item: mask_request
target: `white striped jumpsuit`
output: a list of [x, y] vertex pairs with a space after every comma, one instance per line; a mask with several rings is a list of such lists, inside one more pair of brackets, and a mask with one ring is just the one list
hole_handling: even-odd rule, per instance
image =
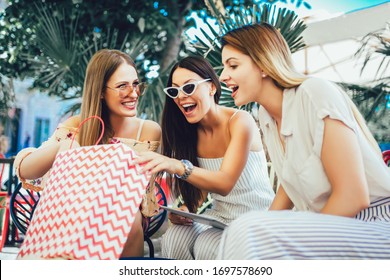
[[[227, 196], [223, 196], [212, 193], [213, 205], [212, 209], [207, 209], [203, 215], [211, 216], [222, 222], [228, 224], [237, 217], [252, 210], [267, 210], [272, 202], [274, 195], [268, 176], [267, 167], [264, 150], [256, 152], [250, 150], [247, 162], [242, 173], [233, 189]], [[162, 243], [162, 256], [166, 258], [177, 259], [215, 259], [217, 255], [220, 239], [222, 234], [222, 230], [198, 223], [194, 222], [192, 226], [176, 225], [171, 225], [163, 236]], [[223, 158], [198, 158], [200, 167], [206, 169], [215, 171], [219, 170], [222, 163]]]

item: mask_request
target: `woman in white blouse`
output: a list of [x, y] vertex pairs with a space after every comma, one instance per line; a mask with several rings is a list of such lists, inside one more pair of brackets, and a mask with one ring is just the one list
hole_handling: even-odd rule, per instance
[[[278, 30], [265, 22], [242, 27], [226, 33], [222, 39], [222, 60], [225, 67], [219, 79], [232, 89], [232, 96], [237, 107], [252, 102], [260, 103], [259, 118], [260, 124], [269, 153], [280, 183], [276, 196], [269, 210], [283, 210], [285, 211], [252, 212], [241, 217], [235, 221], [225, 230], [218, 257], [225, 259], [272, 259], [277, 258], [294, 259], [321, 258], [325, 259], [358, 258], [390, 258], [390, 170], [383, 162], [380, 150], [355, 105], [341, 89], [331, 82], [305, 76], [294, 70], [288, 45]], [[287, 211], [293, 208], [298, 211]]]

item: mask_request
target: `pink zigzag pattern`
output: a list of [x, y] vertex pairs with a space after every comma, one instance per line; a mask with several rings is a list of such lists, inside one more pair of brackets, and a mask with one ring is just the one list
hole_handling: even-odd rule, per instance
[[[102, 209], [107, 208], [108, 215], [109, 214], [114, 214], [118, 221], [119, 220], [121, 219], [115, 211], [108, 211], [108, 207], [109, 208], [107, 204], [100, 204], [100, 201], [98, 200], [94, 202], [98, 202], [99, 204], [97, 209]], [[57, 216], [55, 215], [52, 216], [51, 214], [45, 216], [44, 219], [53, 219]], [[65, 209], [65, 210], [63, 213], [67, 215], [71, 215], [74, 211], [70, 211]], [[123, 210], [127, 210], [133, 214], [132, 211], [132, 210], [129, 206], [128, 209], [126, 208]], [[80, 203], [81, 205], [82, 201], [78, 199], [80, 199], [81, 198], [77, 198], [76, 203]], [[61, 201], [59, 206], [68, 204]], [[97, 216], [95, 217], [99, 217], [99, 216], [98, 212], [93, 214]], [[50, 210], [51, 209], [47, 209], [43, 208], [45, 211], [46, 212]], [[133, 204], [137, 203], [136, 202], [133, 197], [134, 202]], [[86, 210], [84, 209], [79, 209], [82, 210]], [[125, 219], [128, 217], [124, 217]], [[50, 226], [49, 227], [50, 229]]]
[[[117, 163], [118, 162], [113, 162], [113, 166], [112, 167], [114, 171], [126, 171], [126, 168], [118, 166]], [[58, 182], [58, 178], [54, 177], [56, 176], [56, 172], [55, 174], [54, 172], [51, 178], [56, 181]], [[112, 171], [110, 168], [109, 170], [112, 175], [112, 178], [110, 179], [114, 179], [118, 178], [117, 176], [113, 175]], [[61, 169], [61, 166], [64, 166], [61, 161], [60, 170], [61, 172], [65, 172], [65, 170], [63, 169]], [[72, 178], [76, 178], [79, 174], [75, 175], [71, 174]], [[90, 169], [97, 166], [88, 166], [87, 165], [88, 169]], [[127, 165], [128, 163], [128, 159], [125, 159], [124, 161]], [[86, 176], [87, 174], [87, 169], [84, 174], [83, 172], [82, 175]], [[124, 182], [122, 181], [119, 183], [124, 184]], [[133, 177], [133, 175], [131, 174], [129, 175]], [[120, 179], [122, 180], [121, 177]], [[87, 182], [90, 183], [92, 182]], [[109, 164], [108, 166], [110, 166]], [[128, 168], [128, 165], [127, 166]]]
[[[94, 170], [99, 168], [102, 165], [111, 169], [116, 168], [117, 168], [117, 171], [126, 171], [125, 167], [117, 165], [117, 162], [112, 162], [113, 166], [110, 165], [111, 162], [107, 162], [106, 160], [102, 160], [100, 165], [98, 164], [92, 164], [90, 163], [94, 163], [93, 159], [89, 157], [90, 158], [84, 159], [88, 161], [86, 162], [82, 165], [81, 166], [76, 163], [76, 170], [74, 170], [75, 168], [75, 164], [71, 164], [70, 167], [66, 162], [62, 162], [62, 161], [57, 162], [56, 170], [53, 172], [53, 176], [58, 173], [61, 175], [64, 172], [68, 171], [68, 169], [72, 169], [72, 170], [77, 172], [79, 171], [84, 172], [84, 173], [80, 175], [84, 175], [87, 174], [91, 172], [90, 170]], [[123, 162], [127, 164], [128, 163], [128, 159], [124, 158], [126, 159], [122, 159]], [[72, 158], [71, 162], [75, 162], [77, 160]], [[93, 168], [95, 169], [90, 169]]]
[[[59, 257], [83, 259], [114, 259], [118, 258], [134, 220], [134, 216], [137, 211], [149, 179], [145, 175], [139, 176], [130, 166], [129, 161], [134, 158], [133, 150], [121, 144], [114, 144], [80, 148], [59, 153], [55, 161], [52, 173], [38, 205], [20, 252], [21, 257], [32, 254], [44, 257]], [[58, 182], [67, 182], [62, 185]], [[94, 180], [96, 176], [101, 177]], [[62, 251], [57, 250], [62, 247]]]

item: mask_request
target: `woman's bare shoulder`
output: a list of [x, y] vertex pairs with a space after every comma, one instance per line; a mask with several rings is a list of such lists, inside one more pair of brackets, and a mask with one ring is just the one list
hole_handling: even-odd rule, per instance
[[160, 141], [162, 131], [160, 126], [157, 122], [150, 120], [145, 120], [142, 131], [142, 138], [146, 140], [146, 139], [152, 141]]
[[252, 126], [256, 125], [255, 121], [252, 115], [248, 112], [244, 110], [240, 110], [236, 109], [231, 115], [230, 113], [229, 124], [231, 127], [236, 126], [240, 126], [245, 125], [245, 126], [249, 125], [249, 127], [254, 127]]
[[79, 126], [80, 122], [80, 116], [78, 115], [74, 115], [76, 116], [73, 116], [69, 118], [60, 124], [63, 125], [61, 126], [76, 128]]

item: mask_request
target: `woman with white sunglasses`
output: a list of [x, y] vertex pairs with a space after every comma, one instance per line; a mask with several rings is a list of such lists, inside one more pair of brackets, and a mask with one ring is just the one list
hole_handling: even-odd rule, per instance
[[[254, 120], [247, 112], [217, 105], [221, 94], [221, 86], [217, 76], [210, 64], [203, 57], [187, 57], [178, 62], [171, 71], [165, 91], [167, 96], [162, 118], [162, 155], [152, 152], [142, 152], [136, 162], [146, 164], [143, 168], [144, 172], [168, 172], [172, 177], [172, 192], [177, 196], [181, 195], [185, 204], [179, 208], [183, 211], [195, 212], [210, 192], [213, 199], [213, 207], [206, 210], [204, 214], [227, 224], [239, 216], [254, 209], [267, 210], [274, 196], [268, 177], [266, 160], [258, 129]], [[198, 223], [171, 213], [169, 217], [172, 224], [163, 237], [162, 244], [162, 257], [178, 259], [216, 259], [222, 230]]]

